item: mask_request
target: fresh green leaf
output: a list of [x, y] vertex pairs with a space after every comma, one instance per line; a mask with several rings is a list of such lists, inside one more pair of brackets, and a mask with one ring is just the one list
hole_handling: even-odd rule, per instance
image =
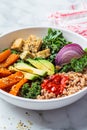
[[85, 55], [83, 56], [77, 60], [76, 58], [75, 60], [75, 58], [71, 60], [71, 66], [75, 72], [82, 72], [85, 67], [87, 67], [87, 55]]
[[25, 83], [22, 88], [20, 92], [20, 93], [22, 97], [26, 97], [28, 92], [29, 92], [29, 87], [30, 87], [28, 83]]
[[87, 67], [87, 54], [85, 55], [84, 55], [80, 58], [79, 59], [73, 58], [69, 64], [64, 65], [60, 71], [61, 72], [67, 72], [71, 70], [72, 71], [78, 72], [82, 72], [84, 69], [85, 68]]
[[55, 56], [58, 51], [65, 45], [71, 43], [67, 41], [64, 37], [61, 31], [59, 30], [54, 30], [56, 29], [52, 30], [51, 28], [48, 29], [48, 33], [43, 39], [42, 50], [46, 48], [49, 48], [51, 52], [51, 54], [49, 58], [48, 59], [49, 61], [54, 62]]
[[61, 72], [67, 72], [71, 70], [72, 70], [71, 64], [67, 64], [65, 65], [64, 65], [62, 69], [58, 70]]
[[86, 47], [84, 51], [87, 53], [87, 49]]
[[16, 50], [13, 50], [12, 48], [11, 52], [15, 54], [19, 54], [20, 53]]
[[23, 86], [21, 90], [21, 95], [22, 97], [35, 99], [39, 94], [40, 96], [41, 90], [41, 85], [40, 87], [41, 82], [38, 80], [33, 82], [32, 81], [31, 85], [27, 83], [23, 85]]

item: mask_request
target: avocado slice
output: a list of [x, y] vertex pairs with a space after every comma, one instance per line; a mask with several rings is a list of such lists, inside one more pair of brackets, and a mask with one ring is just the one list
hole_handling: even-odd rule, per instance
[[38, 78], [39, 76], [38, 75], [25, 72], [23, 72], [25, 78], [30, 80], [34, 80]]
[[30, 58], [26, 60], [29, 62], [35, 67], [39, 69], [47, 71], [47, 74], [50, 75], [54, 74], [55, 70], [54, 65], [50, 62], [48, 60], [40, 59], [35, 59], [37, 60], [33, 59]]
[[45, 71], [47, 70], [43, 70], [37, 69], [31, 66], [26, 63], [22, 62], [18, 62], [20, 63], [15, 63], [14, 66], [15, 68], [20, 70], [23, 71], [28, 72], [32, 74], [36, 74], [41, 76], [45, 76], [47, 72]]
[[[21, 71], [24, 75], [24, 78], [31, 80], [37, 79], [39, 76], [35, 74], [32, 74], [27, 72]], [[20, 71], [20, 70], [12, 66], [8, 66], [10, 67], [8, 69], [13, 72]]]

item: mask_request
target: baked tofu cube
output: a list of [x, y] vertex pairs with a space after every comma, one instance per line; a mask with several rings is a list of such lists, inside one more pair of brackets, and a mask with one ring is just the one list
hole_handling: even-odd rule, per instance
[[27, 51], [24, 51], [20, 54], [20, 58], [24, 60], [30, 57], [30, 58], [34, 58], [34, 54], [30, 53], [32, 52]]
[[[30, 35], [26, 41], [25, 43], [29, 45], [28, 46], [29, 51], [33, 53], [34, 53], [38, 52], [42, 44], [42, 40], [34, 35]], [[25, 45], [24, 50], [26, 50], [27, 46], [27, 45]]]
[[11, 49], [14, 49], [20, 51], [22, 50], [22, 45], [23, 47], [24, 42], [22, 38], [18, 38], [20, 39], [16, 39], [13, 43], [11, 47]]
[[47, 49], [40, 51], [37, 53], [36, 52], [36, 57], [46, 58], [50, 56], [50, 49]]
[[27, 43], [26, 42], [23, 46], [23, 51], [30, 51], [29, 47]]

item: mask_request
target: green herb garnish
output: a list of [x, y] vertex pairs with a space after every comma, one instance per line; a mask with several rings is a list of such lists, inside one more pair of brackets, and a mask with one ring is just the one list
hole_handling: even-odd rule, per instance
[[85, 68], [87, 67], [87, 55], [83, 55], [82, 57], [78, 59], [74, 58], [73, 58], [69, 64], [64, 65], [60, 71], [61, 72], [67, 72], [71, 70], [77, 72], [82, 72], [84, 69]]
[[71, 43], [67, 41], [64, 37], [61, 31], [59, 30], [54, 30], [56, 29], [52, 30], [51, 28], [48, 29], [48, 33], [43, 39], [42, 50], [46, 48], [49, 48], [51, 52], [51, 56], [47, 59], [51, 62], [54, 62], [55, 57], [57, 52], [64, 46], [67, 44]]
[[21, 90], [21, 95], [22, 97], [35, 99], [39, 94], [40, 96], [41, 90], [41, 85], [40, 87], [41, 82], [37, 80], [37, 81], [32, 82], [31, 85], [27, 83], [23, 85], [22, 89]]

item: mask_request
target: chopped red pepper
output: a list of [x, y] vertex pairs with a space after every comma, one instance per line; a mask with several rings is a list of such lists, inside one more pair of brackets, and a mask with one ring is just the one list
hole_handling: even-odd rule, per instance
[[49, 92], [52, 92], [56, 94], [56, 95], [61, 94], [62, 94], [64, 89], [66, 86], [66, 81], [69, 79], [68, 76], [66, 76], [62, 74], [55, 74], [51, 76], [50, 76], [46, 79], [45, 79], [41, 85], [41, 87], [45, 89]]

